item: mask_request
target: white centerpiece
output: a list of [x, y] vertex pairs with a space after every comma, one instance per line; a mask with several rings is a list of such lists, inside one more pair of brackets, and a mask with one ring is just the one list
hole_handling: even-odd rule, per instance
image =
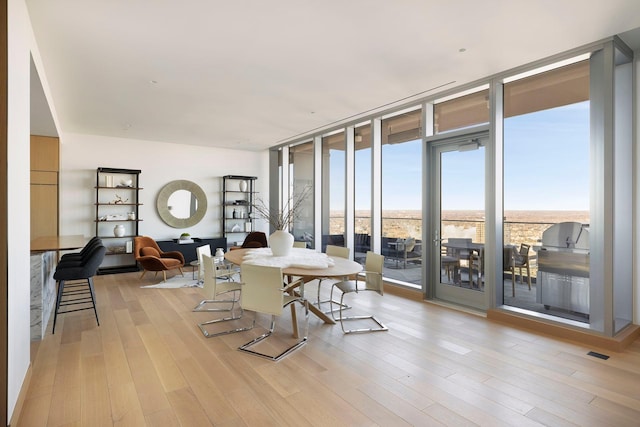
[[269, 236], [269, 245], [272, 251], [273, 256], [287, 256], [293, 246], [294, 236], [290, 233], [286, 231], [282, 230], [277, 230]]
[[294, 221], [297, 217], [304, 201], [311, 193], [311, 187], [307, 186], [294, 197], [294, 200], [289, 200], [283, 205], [282, 209], [274, 212], [270, 211], [265, 202], [259, 198], [253, 207], [258, 216], [267, 220], [271, 227], [276, 231], [269, 236], [269, 244], [274, 256], [286, 256], [293, 247], [294, 237], [288, 230], [293, 226]]

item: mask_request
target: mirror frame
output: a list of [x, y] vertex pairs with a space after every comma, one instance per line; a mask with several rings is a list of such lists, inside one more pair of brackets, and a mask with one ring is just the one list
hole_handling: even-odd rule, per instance
[[[176, 180], [168, 183], [161, 189], [158, 195], [156, 205], [158, 214], [165, 223], [174, 228], [185, 228], [193, 226], [200, 222], [206, 213], [207, 207], [207, 200], [206, 195], [200, 186], [191, 181], [185, 180]], [[197, 209], [195, 213], [188, 218], [177, 218], [173, 216], [168, 208], [168, 199], [174, 192], [179, 190], [184, 190], [189, 191], [197, 198]]]

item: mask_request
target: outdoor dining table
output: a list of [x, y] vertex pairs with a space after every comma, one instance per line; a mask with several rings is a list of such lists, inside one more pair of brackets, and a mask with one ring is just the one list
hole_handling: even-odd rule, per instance
[[[295, 266], [287, 267], [283, 267], [282, 271], [285, 276], [292, 277], [301, 277], [305, 283], [315, 279], [326, 278], [340, 278], [352, 276], [362, 271], [362, 265], [356, 262], [342, 258], [336, 257], [331, 259], [333, 260], [333, 265], [325, 268], [310, 268]], [[244, 260], [245, 256], [250, 249], [238, 249], [229, 251], [225, 255], [225, 259], [232, 263], [240, 266]], [[335, 324], [334, 320], [315, 306], [310, 304], [308, 309], [316, 316], [328, 324]], [[310, 253], [317, 253], [312, 249], [293, 248], [296, 252], [307, 251]]]
[[[443, 242], [440, 244], [444, 247], [448, 249], [453, 249], [457, 255], [452, 255], [457, 257], [461, 260], [465, 260], [468, 264], [469, 268], [469, 275], [470, 277], [469, 282], [472, 286], [471, 273], [471, 260], [473, 252], [476, 252], [479, 258], [481, 259], [480, 263], [482, 266], [482, 259], [484, 255], [484, 243], [481, 243], [464, 240], [460, 241], [456, 240], [455, 241]], [[464, 257], [459, 255], [464, 254]], [[483, 274], [480, 271], [479, 274]]]

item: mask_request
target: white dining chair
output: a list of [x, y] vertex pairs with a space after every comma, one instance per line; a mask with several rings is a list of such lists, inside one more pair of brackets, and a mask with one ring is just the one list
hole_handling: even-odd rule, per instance
[[[257, 313], [271, 314], [271, 323], [267, 332], [240, 346], [239, 350], [274, 361], [278, 361], [305, 344], [307, 340], [309, 315], [308, 302], [301, 296], [293, 292], [289, 293], [289, 291], [301, 285], [302, 279], [293, 282], [285, 285], [282, 269], [278, 267], [253, 265], [245, 263], [241, 265], [242, 290], [241, 295], [241, 304], [244, 310], [253, 311], [254, 316], [251, 328], [255, 325]], [[253, 350], [252, 347], [272, 335], [275, 329], [276, 317], [281, 315], [284, 308], [295, 303], [300, 303], [304, 308], [305, 317], [303, 337], [299, 339], [293, 344], [276, 355], [271, 355]]]
[[198, 281], [200, 282], [202, 281], [204, 276], [203, 261], [202, 259], [203, 255], [211, 256], [212, 255], [211, 250], [211, 248], [209, 244], [205, 245], [204, 245], [197, 247], [196, 248], [196, 252], [198, 263]]
[[[332, 307], [332, 315], [336, 321], [339, 321], [342, 329], [345, 334], [366, 332], [387, 331], [388, 329], [384, 324], [373, 315], [362, 315], [346, 317], [343, 316], [344, 298], [346, 294], [354, 293], [357, 294], [366, 291], [373, 291], [383, 296], [383, 274], [384, 256], [368, 251], [366, 255], [365, 265], [365, 269], [361, 272], [357, 274], [355, 280], [347, 280], [334, 283], [331, 289], [330, 300]], [[374, 328], [345, 329], [345, 321], [363, 320], [364, 319], [371, 319], [378, 326]], [[334, 300], [333, 293], [336, 289], [342, 292], [340, 300], [338, 304], [338, 310], [333, 309]], [[334, 317], [335, 310], [340, 314], [338, 318]]]
[[[223, 322], [241, 319], [243, 314], [243, 310], [239, 303], [239, 296], [241, 292], [241, 283], [229, 280], [233, 272], [231, 266], [216, 266], [213, 257], [206, 255], [202, 255], [202, 263], [204, 270], [203, 277], [204, 279], [203, 290], [207, 298], [201, 301], [193, 310], [195, 312], [229, 312], [230, 316], [198, 323], [198, 326], [205, 337], [210, 338], [216, 336], [245, 331], [251, 328], [238, 328], [222, 331], [213, 331], [208, 329], [213, 325]], [[232, 299], [217, 299], [217, 297], [229, 293], [233, 293]], [[223, 304], [231, 307], [215, 308], [207, 308], [209, 304], [219, 305]], [[235, 314], [236, 309], [239, 309], [239, 314]]]
[[[326, 255], [330, 257], [338, 257], [346, 259], [349, 259], [350, 253], [350, 249], [346, 247], [337, 246], [333, 245], [327, 245], [325, 251]], [[321, 295], [320, 295], [323, 282], [330, 280], [332, 284], [338, 280], [334, 279], [324, 278], [318, 278], [317, 294], [317, 298], [315, 304], [317, 308], [321, 310], [321, 303], [329, 303], [331, 299], [321, 300]], [[326, 314], [331, 313], [332, 310], [330, 306], [330, 309], [322, 312]], [[342, 308], [346, 309], [350, 308], [347, 304]], [[339, 302], [333, 301], [334, 304], [340, 304]]]

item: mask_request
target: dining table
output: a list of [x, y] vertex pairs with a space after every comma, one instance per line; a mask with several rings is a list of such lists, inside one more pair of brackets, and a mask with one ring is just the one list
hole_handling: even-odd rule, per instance
[[[287, 266], [287, 255], [276, 261], [284, 266], [282, 268], [283, 275], [290, 278], [297, 277], [302, 278], [304, 283], [317, 279], [324, 278], [337, 278], [337, 279], [354, 276], [364, 269], [362, 265], [352, 260], [336, 257], [331, 258], [332, 262], [331, 265], [325, 267], [293, 265]], [[241, 266], [245, 259], [252, 249], [236, 249], [228, 251], [225, 255], [226, 260], [236, 265]], [[333, 318], [320, 310], [317, 306], [310, 304], [309, 311], [328, 324], [335, 324]], [[319, 253], [312, 249], [292, 248], [291, 253], [296, 255], [297, 260], [299, 254], [304, 253]], [[292, 260], [295, 256], [291, 255]]]

